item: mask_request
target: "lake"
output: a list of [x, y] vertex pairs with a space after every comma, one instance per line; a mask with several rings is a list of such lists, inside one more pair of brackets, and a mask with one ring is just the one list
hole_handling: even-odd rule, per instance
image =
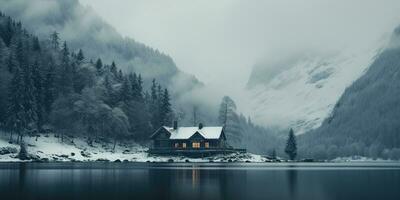
[[282, 199], [326, 200], [335, 199], [371, 199], [400, 200], [400, 163], [297, 163], [293, 164], [283, 163], [242, 163], [205, 163], [201, 164], [185, 163], [32, 163], [0, 163], [0, 197], [5, 200], [20, 199], [60, 200], [67, 199], [116, 199], [120, 200], [127, 199], [149, 200], [180, 199], [191, 200], [204, 199], [211, 200], [224, 199], [231, 200], [244, 199], [248, 200], [265, 199], [277, 200]]

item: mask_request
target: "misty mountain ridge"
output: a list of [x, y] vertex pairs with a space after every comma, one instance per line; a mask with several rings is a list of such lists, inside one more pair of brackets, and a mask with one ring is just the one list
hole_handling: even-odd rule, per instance
[[249, 79], [247, 86], [249, 100], [251, 107], [248, 112], [252, 114], [253, 121], [259, 124], [270, 126], [279, 126], [283, 128], [293, 127], [297, 135], [319, 127], [324, 119], [328, 117], [337, 101], [347, 87], [355, 80], [363, 74], [383, 46], [384, 41], [379, 41], [358, 49], [347, 50], [345, 49], [337, 53], [328, 55], [308, 54], [301, 54], [290, 57], [285, 57], [273, 63], [260, 63], [255, 66]]
[[[368, 69], [368, 71], [350, 86], [346, 89], [344, 93], [338, 101], [331, 114], [323, 123], [321, 127], [305, 135], [302, 141], [303, 146], [302, 153], [308, 156], [325, 157], [333, 158], [339, 156], [345, 156], [358, 155], [376, 158], [396, 159], [400, 158], [400, 125], [399, 121], [400, 117], [400, 27], [396, 28], [390, 41], [386, 47], [377, 57]], [[313, 145], [312, 149], [306, 148]]]
[[146, 84], [150, 83], [150, 79], [155, 78], [162, 84], [170, 88], [179, 88], [175, 91], [178, 95], [185, 92], [204, 85], [192, 75], [186, 74], [178, 69], [171, 57], [132, 39], [123, 37], [111, 26], [102, 20], [91, 8], [82, 6], [78, 0], [65, 0], [55, 1], [33, 0], [4, 0], [0, 2], [1, 10], [5, 13], [22, 22], [27, 29], [42, 38], [48, 38], [53, 31], [59, 32], [62, 39], [68, 41], [70, 48], [74, 51], [81, 49], [85, 51], [86, 57], [95, 60], [100, 57], [104, 63], [110, 63], [114, 61], [120, 69], [126, 72], [134, 72], [142, 74]]

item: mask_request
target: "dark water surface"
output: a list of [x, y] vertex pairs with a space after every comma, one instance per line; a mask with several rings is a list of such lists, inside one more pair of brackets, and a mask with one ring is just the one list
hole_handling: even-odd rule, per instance
[[127, 199], [148, 200], [181, 199], [190, 200], [205, 199], [209, 200], [220, 199], [232, 200], [241, 199], [249, 200], [264, 199], [278, 200], [283, 199], [323, 200], [336, 199], [340, 200], [349, 199], [369, 199], [400, 200], [400, 164], [393, 163], [311, 164], [300, 163], [292, 164], [236, 164], [232, 163], [226, 164], [211, 163], [207, 164], [193, 164], [121, 163], [0, 163], [0, 199], [6, 200], [19, 199], [61, 200], [66, 199], [94, 199], [98, 200], [107, 199], [115, 199], [120, 200]]

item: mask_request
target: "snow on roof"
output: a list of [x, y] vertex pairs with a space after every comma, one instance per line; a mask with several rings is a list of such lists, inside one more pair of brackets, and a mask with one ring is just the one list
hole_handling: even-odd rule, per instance
[[188, 139], [192, 136], [197, 132], [202, 135], [205, 139], [219, 139], [222, 133], [223, 127], [204, 127], [201, 129], [200, 129], [197, 127], [179, 127], [176, 130], [171, 127], [168, 127], [164, 126], [165, 129], [171, 133], [171, 135], [169, 139]]

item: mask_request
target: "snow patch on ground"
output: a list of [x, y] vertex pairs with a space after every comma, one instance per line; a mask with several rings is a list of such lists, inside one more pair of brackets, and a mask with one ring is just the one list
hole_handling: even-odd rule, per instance
[[[146, 162], [265, 162], [269, 161], [268, 159], [259, 155], [248, 153], [240, 153], [225, 155], [219, 155], [203, 158], [192, 158], [177, 156], [173, 157], [163, 156], [154, 156], [147, 153], [147, 148], [131, 141], [126, 141], [122, 143], [118, 143], [113, 151], [113, 143], [101, 141], [93, 142], [92, 146], [88, 145], [86, 138], [65, 138], [63, 143], [60, 138], [53, 134], [48, 134], [46, 135], [40, 135], [36, 141], [36, 137], [25, 137], [24, 141], [27, 147], [28, 152], [33, 158], [33, 160], [46, 162], [51, 161], [63, 162], [74, 161], [78, 162], [97, 161]], [[17, 162], [21, 161], [17, 157], [17, 153], [8, 153], [0, 156], [0, 162]], [[0, 150], [3, 148], [16, 148], [19, 152], [20, 146], [16, 144], [10, 144], [7, 137], [0, 137]]]
[[397, 162], [399, 161], [390, 160], [386, 160], [379, 158], [372, 158], [360, 156], [351, 156], [349, 157], [339, 157], [332, 160], [332, 162]]

